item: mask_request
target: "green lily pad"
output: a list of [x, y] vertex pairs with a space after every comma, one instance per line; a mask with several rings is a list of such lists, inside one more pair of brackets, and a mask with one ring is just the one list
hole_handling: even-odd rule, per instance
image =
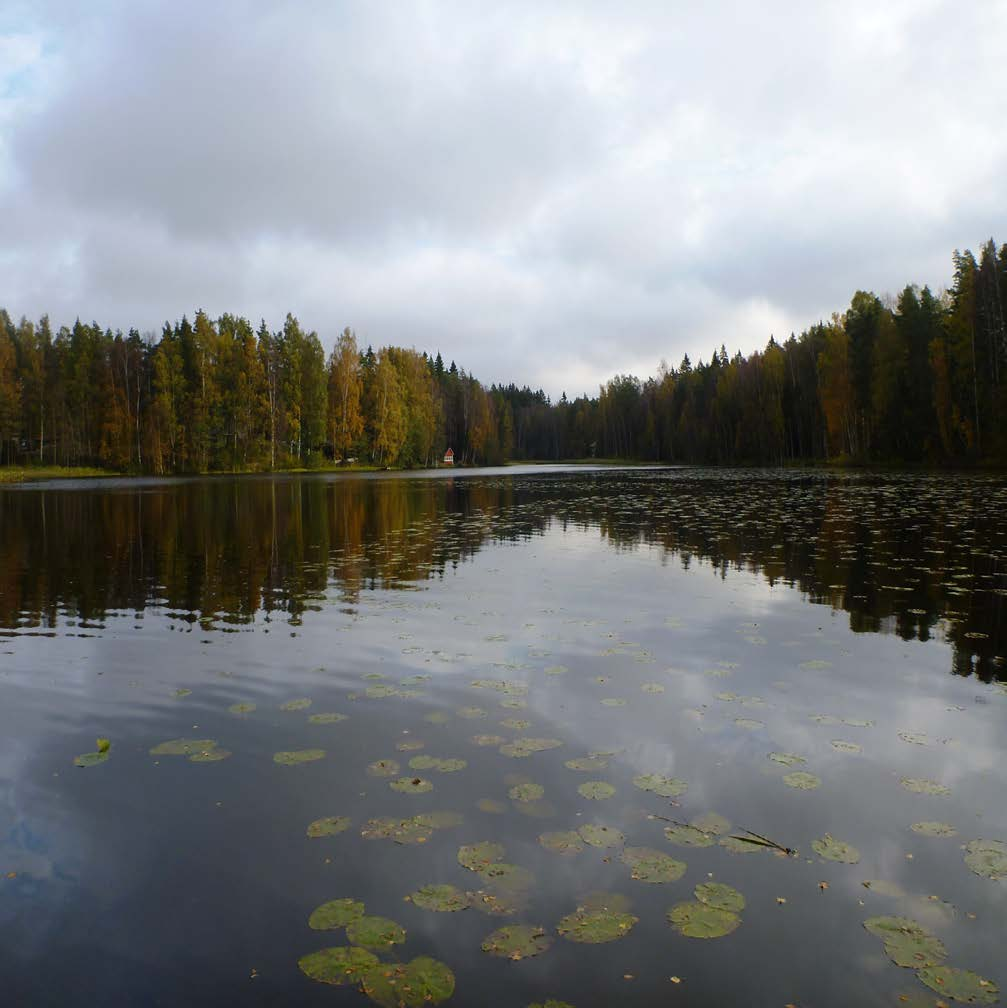
[[598, 770], [605, 769], [610, 765], [607, 758], [595, 756], [588, 756], [565, 761], [564, 766], [572, 770], [588, 772]]
[[440, 725], [448, 723], [450, 719], [450, 715], [445, 712], [439, 711], [435, 711], [424, 715], [424, 720], [431, 724]]
[[575, 855], [584, 850], [584, 843], [576, 831], [544, 832], [538, 838], [538, 842], [546, 849], [564, 855]]
[[501, 721], [500, 724], [505, 727], [515, 731], [524, 731], [531, 727], [531, 721], [524, 719], [508, 718]]
[[480, 719], [488, 716], [488, 712], [483, 708], [472, 706], [468, 706], [456, 709], [456, 714], [460, 717], [466, 719]]
[[521, 802], [526, 802], [535, 801], [543, 797], [545, 792], [542, 786], [531, 782], [527, 782], [511, 787], [508, 792], [508, 796], [513, 800]]
[[695, 818], [690, 821], [690, 825], [704, 833], [711, 834], [718, 836], [725, 834], [730, 830], [731, 824], [726, 818], [716, 813], [711, 812]]
[[772, 849], [761, 844], [749, 842], [736, 836], [725, 836], [718, 839], [718, 845], [735, 854], [748, 854], [768, 851]]
[[460, 813], [449, 811], [421, 813], [412, 818], [421, 825], [437, 830], [456, 827], [464, 823], [464, 818]]
[[609, 707], [621, 707], [626, 706], [627, 701], [622, 698], [604, 698], [599, 702], [603, 705]]
[[651, 694], [658, 694], [666, 692], [666, 688], [663, 684], [655, 682], [646, 682], [641, 685], [641, 689], [644, 693]]
[[390, 782], [389, 786], [394, 790], [401, 793], [414, 794], [420, 794], [430, 792], [433, 788], [433, 783], [427, 780], [419, 777], [401, 777], [396, 780]]
[[304, 956], [298, 960], [298, 965], [302, 972], [312, 979], [321, 982], [338, 986], [360, 982], [365, 974], [380, 961], [373, 953], [362, 948], [346, 947], [334, 947], [321, 950]]
[[613, 941], [625, 937], [640, 918], [630, 914], [607, 909], [579, 909], [564, 917], [557, 926], [557, 932], [568, 940], [580, 943], [595, 944]]
[[214, 739], [193, 739], [179, 738], [162, 743], [150, 749], [150, 754], [155, 756], [170, 755], [178, 755], [191, 756], [216, 747], [217, 743]]
[[664, 829], [664, 835], [671, 842], [679, 846], [700, 848], [712, 846], [717, 840], [712, 834], [705, 832], [690, 825], [680, 824], [674, 824]]
[[379, 777], [389, 777], [396, 776], [400, 771], [400, 766], [397, 761], [390, 759], [383, 759], [370, 763], [367, 768], [368, 775]]
[[794, 771], [784, 776], [783, 781], [789, 787], [804, 790], [810, 790], [817, 789], [821, 784], [821, 780], [816, 775], [803, 771]]
[[315, 724], [332, 724], [339, 723], [348, 719], [347, 715], [335, 712], [321, 712], [308, 716], [308, 722]]
[[769, 759], [777, 763], [787, 766], [791, 766], [801, 764], [806, 762], [805, 758], [796, 754], [790, 753], [773, 752], [767, 755]]
[[361, 981], [361, 989], [379, 1008], [425, 1008], [429, 1005], [438, 1004], [451, 997], [455, 988], [455, 978], [450, 968], [440, 961], [427, 957], [417, 957], [405, 965], [394, 963], [378, 963], [366, 972]]
[[899, 731], [898, 736], [901, 740], [911, 744], [926, 746], [928, 743], [926, 734], [922, 733], [905, 731]]
[[831, 743], [832, 748], [839, 752], [858, 754], [862, 752], [862, 747], [858, 744], [841, 740], [833, 740]]
[[1007, 878], [1007, 844], [1001, 841], [977, 839], [969, 842], [966, 846], [965, 862], [974, 874], [996, 881]]
[[484, 841], [474, 844], [460, 846], [457, 856], [458, 863], [472, 871], [478, 872], [490, 865], [501, 861], [506, 849], [500, 844], [488, 841]]
[[231, 705], [228, 709], [230, 713], [239, 715], [253, 712], [257, 709], [257, 705], [253, 703], [243, 702]]
[[754, 719], [746, 718], [736, 718], [734, 722], [737, 726], [750, 730], [756, 730], [765, 726], [763, 722]]
[[740, 925], [741, 918], [734, 912], [709, 905], [702, 901], [677, 903], [667, 914], [668, 922], [681, 934], [687, 937], [710, 939], [728, 935]]
[[76, 766], [84, 768], [101, 764], [107, 761], [110, 754], [107, 749], [103, 751], [101, 750], [95, 752], [78, 755], [73, 761]]
[[395, 922], [386, 918], [378, 916], [363, 916], [353, 920], [347, 926], [347, 938], [352, 944], [368, 948], [381, 948], [404, 942], [406, 935], [405, 930]]
[[633, 785], [642, 790], [654, 793], [662, 797], [674, 798], [684, 794], [688, 788], [687, 782], [676, 778], [671, 778], [658, 774], [644, 774], [633, 778]]
[[900, 783], [903, 787], [913, 793], [940, 796], [948, 796], [951, 792], [949, 787], [934, 781], [927, 779], [902, 777]]
[[942, 942], [912, 919], [896, 916], [881, 916], [870, 918], [863, 923], [866, 930], [884, 940], [886, 953], [895, 964], [903, 967], [918, 968], [935, 965], [945, 958], [947, 954]]
[[505, 814], [508, 810], [508, 805], [494, 799], [484, 798], [478, 800], [476, 804], [480, 811], [491, 814]]
[[544, 672], [546, 675], [555, 676], [564, 674], [570, 670], [566, 666], [558, 665], [545, 667]]
[[564, 1001], [559, 1001], [551, 998], [543, 1002], [537, 1002], [529, 1004], [526, 1008], [576, 1008], [571, 1004]]
[[925, 985], [944, 997], [973, 1004], [994, 1004], [999, 998], [999, 989], [996, 984], [979, 976], [973, 972], [945, 966], [934, 965], [918, 970], [917, 976]]
[[608, 826], [593, 824], [585, 824], [578, 829], [578, 833], [583, 841], [593, 847], [608, 848], [623, 846], [625, 839], [624, 835], [618, 830]]
[[837, 840], [827, 833], [823, 838], [812, 841], [812, 847], [817, 854], [825, 859], [847, 864], [857, 864], [860, 860], [860, 851], [849, 843]]
[[911, 824], [910, 828], [915, 832], [925, 836], [934, 837], [952, 837], [957, 835], [957, 829], [951, 825], [946, 823], [935, 821], [924, 821]]
[[396, 750], [402, 752], [409, 752], [421, 750], [425, 747], [425, 742], [418, 740], [405, 740], [396, 744]]
[[275, 753], [272, 759], [276, 764], [286, 766], [292, 766], [319, 760], [323, 759], [326, 755], [326, 751], [322, 749], [307, 749], [295, 751], [283, 751]]
[[499, 750], [502, 754], [514, 758], [522, 758], [527, 757], [537, 752], [545, 751], [562, 746], [562, 741], [556, 739], [542, 738], [527, 738], [521, 737], [501, 746]]
[[230, 757], [232, 753], [226, 750], [215, 747], [195, 754], [189, 757], [189, 762], [200, 763], [211, 763], [220, 761]]
[[476, 745], [481, 747], [498, 746], [502, 744], [506, 741], [503, 736], [482, 734], [484, 735], [476, 735], [471, 737], [471, 741]]
[[309, 838], [318, 838], [336, 835], [345, 831], [351, 824], [351, 819], [343, 816], [336, 816], [317, 819], [308, 825], [306, 833]]
[[381, 817], [368, 820], [361, 830], [361, 837], [367, 839], [389, 839], [402, 844], [423, 844], [432, 837], [434, 831], [432, 827], [419, 821], [419, 817], [409, 817], [402, 819], [386, 817]]
[[508, 890], [513, 891], [530, 889], [534, 885], [535, 879], [533, 873], [524, 867], [502, 862], [494, 862], [481, 869], [478, 873], [483, 882], [494, 891]]
[[422, 887], [407, 897], [413, 904], [423, 909], [441, 912], [454, 912], [468, 908], [471, 904], [471, 900], [468, 894], [450, 884], [433, 884]]
[[347, 898], [342, 898], [325, 903], [316, 908], [309, 917], [308, 926], [315, 930], [330, 930], [344, 927], [363, 917], [365, 913], [365, 906], [363, 902]]
[[526, 925], [511, 925], [502, 927], [486, 937], [481, 946], [482, 950], [492, 955], [517, 961], [542, 954], [552, 945], [552, 939], [542, 927]]
[[616, 790], [613, 786], [605, 782], [597, 781], [590, 781], [580, 784], [577, 789], [579, 794], [586, 799], [597, 800], [602, 800], [610, 798], [615, 794]]
[[289, 712], [292, 711], [298, 711], [306, 709], [311, 706], [312, 700], [308, 698], [300, 698], [288, 701], [280, 705], [280, 710]]
[[694, 895], [698, 901], [716, 909], [739, 913], [745, 908], [746, 902], [744, 895], [732, 887], [723, 883], [713, 882], [705, 882], [697, 885], [694, 889]]
[[661, 883], [674, 882], [681, 878], [687, 867], [684, 862], [678, 861], [659, 851], [644, 847], [626, 847], [622, 853], [621, 860], [631, 868], [631, 877], [635, 880], [651, 883]]
[[176, 698], [183, 698], [192, 694], [192, 690], [187, 688], [179, 688], [174, 691], [172, 695]]
[[365, 689], [364, 694], [367, 698], [376, 699], [380, 699], [392, 697], [400, 695], [400, 691], [396, 688], [388, 685], [381, 684], [370, 686]]
[[433, 769], [443, 773], [454, 772], [467, 768], [467, 761], [455, 758], [449, 759], [438, 758], [426, 755], [422, 755], [409, 760], [410, 769], [419, 770]]

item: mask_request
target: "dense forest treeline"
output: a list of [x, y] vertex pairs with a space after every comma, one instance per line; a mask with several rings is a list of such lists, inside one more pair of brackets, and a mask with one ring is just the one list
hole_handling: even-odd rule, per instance
[[398, 347], [360, 349], [351, 330], [342, 332], [327, 360], [318, 334], [304, 331], [291, 314], [279, 332], [227, 313], [214, 321], [203, 312], [164, 327], [159, 340], [79, 322], [53, 332], [47, 317], [16, 323], [0, 308], [0, 462], [106, 466], [120, 470], [161, 473], [276, 468], [352, 459], [384, 466], [431, 465], [451, 446], [460, 463], [496, 463], [508, 460], [602, 457], [713, 464], [833, 460], [944, 464], [1007, 463], [1007, 248], [990, 239], [979, 253], [954, 252], [952, 285], [940, 294], [910, 284], [893, 300], [858, 291], [845, 312], [751, 355], [729, 358], [724, 347], [694, 365], [688, 359], [644, 381], [629, 375], [613, 377], [595, 396], [551, 402], [544, 392], [510, 385], [488, 387], [440, 356]]

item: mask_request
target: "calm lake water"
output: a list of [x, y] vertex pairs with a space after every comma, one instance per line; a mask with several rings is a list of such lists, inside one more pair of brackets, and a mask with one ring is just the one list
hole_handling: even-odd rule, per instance
[[[520, 1007], [554, 998], [578, 1006], [934, 1006], [969, 970], [963, 995], [991, 1001], [1007, 983], [1007, 498], [1003, 477], [682, 470], [515, 469], [368, 478], [301, 476], [55, 483], [0, 490], [0, 998], [9, 1005], [368, 1005], [361, 983], [323, 984], [301, 972], [301, 957], [356, 941], [387, 966], [362, 970], [362, 984], [381, 1004], [420, 1004], [439, 989], [453, 974], [451, 1005]], [[317, 931], [307, 923], [317, 906], [344, 898], [365, 907], [338, 906], [349, 926]], [[676, 905], [679, 927], [729, 931], [706, 939], [680, 933], [667, 917]], [[912, 967], [926, 964], [937, 991], [925, 986]], [[905, 921], [863, 927], [879, 915]]]

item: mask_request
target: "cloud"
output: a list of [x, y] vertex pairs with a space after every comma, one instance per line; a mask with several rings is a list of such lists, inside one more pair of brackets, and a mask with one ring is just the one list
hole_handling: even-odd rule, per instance
[[857, 287], [894, 292], [911, 280], [938, 286], [950, 277], [950, 251], [983, 240], [1007, 212], [1007, 193], [999, 182], [1007, 162], [998, 62], [1007, 38], [1007, 9], [1000, 3], [953, 9], [950, 3], [714, 4], [683, 11], [652, 2], [625, 5], [506, 2], [478, 10], [467, 4], [286, 3], [279, 8], [229, 0], [216, 4], [42, 3], [15, 7], [0, 20], [0, 282], [3, 303], [12, 312], [151, 329], [194, 308], [238, 312], [277, 325], [289, 309], [329, 342], [348, 323], [367, 341], [437, 349], [487, 381], [526, 381], [575, 396], [617, 372], [652, 373], [661, 358], [704, 357], [722, 343], [747, 352], [842, 308]]

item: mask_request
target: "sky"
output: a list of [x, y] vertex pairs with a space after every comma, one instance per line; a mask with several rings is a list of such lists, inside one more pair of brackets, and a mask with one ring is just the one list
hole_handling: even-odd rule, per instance
[[278, 328], [289, 311], [328, 346], [349, 325], [362, 345], [403, 345], [440, 353], [487, 383], [512, 381], [576, 397], [616, 374], [654, 375], [661, 361], [706, 359], [720, 345], [747, 353], [844, 308], [857, 288], [894, 295], [911, 281], [938, 289], [951, 281], [951, 251], [1007, 237], [1007, 93], [1001, 70], [1007, 46], [1007, 0], [860, 0], [744, 3], [582, 2], [321, 2], [4, 0], [0, 7], [0, 304], [16, 318], [48, 313], [55, 327], [82, 319], [158, 333], [165, 319], [229, 311]]

